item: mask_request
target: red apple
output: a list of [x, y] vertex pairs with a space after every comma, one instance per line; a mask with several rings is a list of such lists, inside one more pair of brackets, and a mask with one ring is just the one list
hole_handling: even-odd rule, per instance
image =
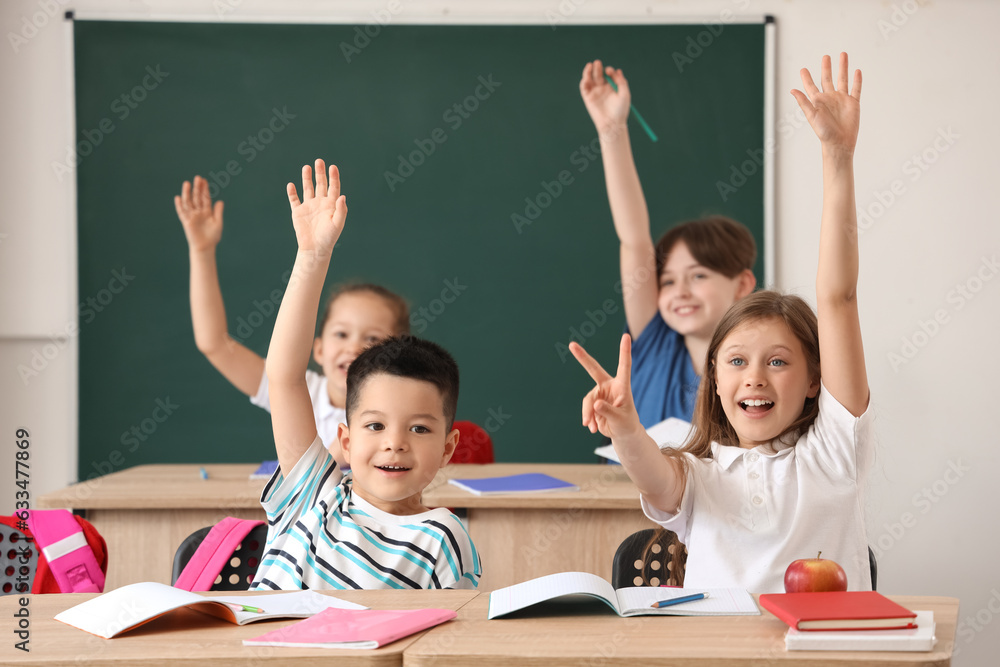
[[786, 570], [784, 578], [784, 585], [786, 593], [835, 591], [846, 591], [848, 586], [846, 574], [841, 566], [834, 561], [820, 558], [820, 551], [815, 559], [802, 559], [792, 562]]

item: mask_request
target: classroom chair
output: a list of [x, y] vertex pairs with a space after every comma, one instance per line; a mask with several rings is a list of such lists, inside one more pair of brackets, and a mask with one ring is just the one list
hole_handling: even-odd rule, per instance
[[108, 553], [105, 540], [89, 522], [65, 509], [28, 510], [29, 516], [23, 520], [17, 516], [0, 516], [0, 595], [63, 593], [103, 592], [108, 563]]
[[[612, 585], [615, 589], [634, 586], [683, 586], [684, 571], [687, 555], [686, 547], [677, 540], [676, 534], [665, 530], [647, 552], [646, 548], [656, 531], [652, 528], [638, 531], [625, 538], [614, 555], [612, 577]], [[673, 555], [678, 548], [682, 550], [681, 565], [678, 572], [674, 572]]]
[[[683, 586], [684, 575], [687, 556], [686, 547], [678, 541], [675, 533], [666, 530], [646, 553], [646, 547], [657, 529], [644, 529], [626, 537], [615, 553], [613, 563], [612, 584], [615, 589], [631, 586], [657, 586], [662, 585]], [[872, 585], [872, 591], [877, 590], [877, 563], [873, 550], [869, 546], [868, 551]], [[673, 571], [672, 555], [678, 547], [683, 550], [679, 574]], [[669, 572], [664, 582], [664, 572]]]
[[[240, 543], [234, 547], [209, 588], [197, 587], [198, 590], [226, 591], [248, 590], [255, 574], [264, 551], [268, 527], [266, 522], [261, 522], [247, 533]], [[183, 541], [176, 551], [173, 564], [171, 583], [176, 586], [185, 568], [205, 539], [216, 526], [208, 526], [194, 532]], [[227, 521], [240, 521], [227, 517], [220, 525]]]
[[491, 463], [495, 461], [491, 437], [483, 428], [470, 421], [454, 421], [454, 428], [460, 430], [460, 440], [449, 463], [473, 463], [480, 464]]

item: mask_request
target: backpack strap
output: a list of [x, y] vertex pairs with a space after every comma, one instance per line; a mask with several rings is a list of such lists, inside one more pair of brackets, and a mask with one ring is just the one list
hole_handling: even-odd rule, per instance
[[62, 593], [103, 592], [105, 577], [83, 530], [72, 514], [63, 508], [53, 510], [29, 510], [28, 525]]
[[234, 551], [253, 529], [265, 522], [258, 520], [250, 520], [227, 517], [214, 526], [205, 537], [174, 583], [174, 587], [190, 591], [209, 591], [225, 565], [232, 557]]

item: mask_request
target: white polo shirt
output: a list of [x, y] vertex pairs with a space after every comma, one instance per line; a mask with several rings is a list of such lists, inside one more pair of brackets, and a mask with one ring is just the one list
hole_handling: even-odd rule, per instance
[[[307, 369], [306, 374], [306, 381], [316, 421], [317, 432], [325, 447], [329, 448], [331, 443], [336, 442], [339, 423], [346, 423], [346, 410], [333, 406], [330, 402], [328, 391], [328, 378], [324, 375]], [[270, 413], [271, 409], [269, 400], [268, 383], [266, 371], [262, 377], [257, 393], [249, 399], [251, 403], [266, 410]]]
[[640, 500], [646, 516], [675, 533], [688, 550], [684, 587], [740, 587], [755, 593], [784, 593], [783, 577], [786, 568], [793, 560], [816, 557], [817, 553], [842, 565], [847, 575], [849, 590], [872, 590], [864, 513], [864, 492], [874, 457], [871, 406], [857, 419], [820, 385], [819, 414], [813, 425], [791, 446], [775, 442], [776, 452], [762, 446], [749, 450], [736, 447], [713, 445], [713, 459], [699, 459], [686, 453], [688, 468], [686, 487], [678, 513], [672, 516]]

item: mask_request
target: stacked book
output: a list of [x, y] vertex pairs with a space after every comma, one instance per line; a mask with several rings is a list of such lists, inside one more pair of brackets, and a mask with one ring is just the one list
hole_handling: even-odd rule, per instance
[[762, 594], [759, 598], [760, 605], [790, 626], [785, 639], [787, 650], [887, 651], [928, 651], [933, 650], [935, 626], [932, 611], [912, 611], [873, 591], [850, 591], [771, 594]]

